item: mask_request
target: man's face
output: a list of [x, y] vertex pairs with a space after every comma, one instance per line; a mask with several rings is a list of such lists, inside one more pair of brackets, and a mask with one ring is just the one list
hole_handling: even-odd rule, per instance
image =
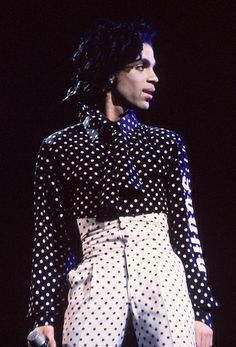
[[155, 84], [159, 81], [153, 69], [155, 65], [155, 60], [153, 50], [149, 44], [143, 43], [143, 49], [141, 53], [141, 59], [129, 64], [122, 70], [116, 75], [116, 99], [118, 102], [119, 106], [128, 107], [136, 107], [142, 109], [149, 109], [149, 103], [152, 99], [155, 91]]

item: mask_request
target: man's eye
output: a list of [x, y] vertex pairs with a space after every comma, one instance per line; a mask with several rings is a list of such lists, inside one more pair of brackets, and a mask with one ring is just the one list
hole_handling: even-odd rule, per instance
[[137, 65], [136, 68], [136, 70], [141, 71], [143, 71], [145, 67], [143, 66], [145, 65]]

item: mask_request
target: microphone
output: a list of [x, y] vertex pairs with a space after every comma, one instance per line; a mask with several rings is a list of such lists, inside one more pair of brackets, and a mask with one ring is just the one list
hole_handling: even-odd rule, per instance
[[27, 338], [28, 341], [32, 347], [48, 347], [48, 338], [44, 335], [36, 330], [34, 330], [30, 332]]

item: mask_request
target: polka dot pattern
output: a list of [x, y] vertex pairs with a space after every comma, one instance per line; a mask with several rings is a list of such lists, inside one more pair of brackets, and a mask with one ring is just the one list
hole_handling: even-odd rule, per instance
[[207, 278], [192, 205], [188, 163], [182, 138], [173, 131], [139, 124], [133, 111], [129, 110], [119, 122], [114, 123], [110, 121], [100, 112], [84, 108], [82, 121], [75, 125], [57, 132], [45, 139], [41, 146], [36, 167], [35, 182], [35, 230], [31, 296], [29, 314], [35, 317], [39, 325], [53, 324], [56, 315], [60, 314], [66, 306], [68, 289], [66, 278], [68, 271], [75, 267], [73, 258], [74, 244], [69, 223], [79, 218], [94, 218], [98, 221], [115, 220], [120, 217], [133, 216], [154, 213], [165, 213], [168, 217], [170, 243], [175, 253], [181, 259], [185, 271], [189, 295], [194, 309], [196, 318], [210, 325], [211, 321], [210, 310], [218, 305], [207, 286]]
[[78, 219], [78, 225], [82, 239], [84, 259], [77, 269], [70, 271], [69, 276], [70, 288], [68, 298], [69, 303], [65, 314], [63, 340], [63, 347], [82, 346], [122, 346], [127, 316], [131, 312], [138, 346], [195, 347], [194, 326], [194, 314], [188, 293], [184, 269], [181, 261], [173, 251], [169, 239], [167, 217], [164, 213], [157, 214], [153, 213], [134, 217], [119, 217], [119, 219], [108, 222], [97, 222], [95, 218], [85, 219]]

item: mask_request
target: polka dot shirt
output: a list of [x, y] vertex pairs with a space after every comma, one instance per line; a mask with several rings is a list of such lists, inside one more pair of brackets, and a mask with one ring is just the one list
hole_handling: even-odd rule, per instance
[[169, 232], [172, 248], [182, 261], [184, 265], [189, 294], [195, 313], [196, 320], [200, 320], [211, 326], [211, 317], [210, 310], [218, 306], [207, 284], [206, 272], [193, 211], [188, 163], [182, 138], [172, 131], [139, 123], [133, 111], [129, 109], [119, 122], [111, 122], [98, 110], [93, 110], [83, 105], [80, 123], [54, 133], [43, 141], [39, 152], [35, 177], [35, 231], [30, 305], [29, 315], [34, 317], [38, 325], [54, 324], [56, 316], [62, 314], [65, 307], [68, 293], [67, 274], [74, 266], [74, 240], [71, 229], [72, 222], [78, 218], [93, 217], [100, 221], [113, 220], [121, 216], [135, 216], [143, 214], [164, 212], [168, 215]]

